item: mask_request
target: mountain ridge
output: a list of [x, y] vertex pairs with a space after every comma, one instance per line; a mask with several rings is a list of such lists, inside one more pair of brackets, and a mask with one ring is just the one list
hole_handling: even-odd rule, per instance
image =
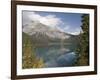
[[33, 36], [31, 35], [35, 36], [34, 35], [38, 37], [39, 34], [40, 36], [40, 34], [48, 36], [48, 37], [61, 39], [62, 37], [62, 39], [64, 38], [68, 38], [73, 35], [68, 33], [63, 32], [55, 27], [50, 27], [43, 24], [37, 21], [31, 21], [33, 22], [28, 25], [25, 25], [23, 28], [23, 32], [28, 33], [26, 34]]

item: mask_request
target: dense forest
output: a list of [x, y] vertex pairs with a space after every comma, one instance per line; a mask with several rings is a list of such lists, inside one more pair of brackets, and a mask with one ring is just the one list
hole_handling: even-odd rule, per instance
[[80, 66], [84, 66], [89, 65], [89, 15], [87, 14], [83, 14], [82, 17], [82, 26], [81, 24], [82, 31], [79, 36], [79, 45], [77, 49], [76, 48], [76, 52], [78, 55], [79, 56], [76, 62], [76, 65]]

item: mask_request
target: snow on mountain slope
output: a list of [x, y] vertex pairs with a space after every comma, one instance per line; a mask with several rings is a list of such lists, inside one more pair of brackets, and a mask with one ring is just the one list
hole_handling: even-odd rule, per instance
[[23, 32], [26, 33], [31, 36], [39, 38], [40, 36], [44, 36], [45, 38], [45, 36], [49, 38], [63, 39], [66, 39], [70, 37], [70, 34], [66, 34], [59, 29], [58, 29], [55, 27], [53, 27], [47, 26], [43, 24], [38, 21], [32, 21], [31, 23], [23, 26]]

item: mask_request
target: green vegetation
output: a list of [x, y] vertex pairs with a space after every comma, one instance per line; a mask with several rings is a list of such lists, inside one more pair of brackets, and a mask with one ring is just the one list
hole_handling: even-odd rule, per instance
[[22, 45], [23, 49], [22, 54], [22, 67], [23, 69], [30, 68], [42, 68], [44, 65], [43, 59], [40, 59], [36, 57], [35, 52], [35, 48], [32, 43], [32, 40], [27, 34], [23, 33], [23, 41]]
[[79, 42], [80, 40], [79, 45], [80, 46], [76, 49], [76, 53], [77, 53], [79, 57], [76, 62], [76, 65], [80, 66], [84, 66], [89, 65], [89, 15], [87, 14], [83, 14], [82, 17], [82, 27], [81, 25], [82, 31], [79, 36]]

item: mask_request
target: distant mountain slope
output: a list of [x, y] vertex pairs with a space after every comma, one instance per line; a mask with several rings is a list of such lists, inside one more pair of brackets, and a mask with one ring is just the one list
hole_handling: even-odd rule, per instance
[[43, 24], [37, 21], [32, 21], [30, 24], [26, 25], [23, 26], [23, 33], [25, 33], [31, 37], [33, 42], [36, 43], [44, 43], [42, 44], [46, 43], [45, 44], [52, 42], [55, 43], [59, 42], [58, 43], [62, 41], [62, 39], [65, 43], [66, 42], [72, 43], [73, 41], [76, 42], [77, 40], [77, 36], [63, 32], [55, 27], [54, 29], [54, 27], [50, 27]]

